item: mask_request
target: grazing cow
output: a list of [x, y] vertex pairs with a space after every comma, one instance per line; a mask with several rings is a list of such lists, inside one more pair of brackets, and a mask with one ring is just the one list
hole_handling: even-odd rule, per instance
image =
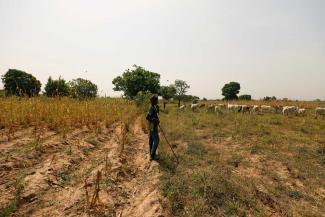
[[179, 110], [182, 110], [180, 111], [185, 110], [186, 106], [184, 105], [183, 105], [179, 107]]
[[289, 116], [290, 115], [296, 115], [297, 117], [299, 108], [295, 106], [286, 106], [284, 107], [283, 108], [283, 112], [282, 110], [283, 115]]
[[218, 104], [218, 107], [221, 109], [226, 109], [227, 107], [227, 105], [225, 104]]
[[242, 105], [241, 108], [241, 112], [244, 113], [249, 113], [251, 108], [251, 106], [246, 105]]
[[273, 106], [262, 105], [261, 108], [261, 112], [264, 113], [275, 113], [276, 112], [275, 108], [271, 107]]
[[281, 114], [283, 110], [283, 106], [275, 106], [274, 109], [275, 107], [275, 111], [277, 114]]
[[241, 106], [240, 105], [228, 104], [228, 110], [235, 112], [240, 112], [241, 110]]
[[199, 107], [199, 105], [197, 104], [191, 104], [191, 107], [190, 107], [192, 111], [194, 111], [198, 109]]
[[315, 116], [316, 120], [318, 117], [323, 117], [321, 118], [325, 117], [325, 108], [321, 107], [319, 107], [315, 109]]
[[298, 110], [298, 115], [301, 116], [305, 116], [306, 114], [306, 109], [301, 108], [299, 109]]
[[203, 103], [201, 104], [199, 104], [198, 107], [201, 108], [205, 107], [207, 105]]
[[211, 104], [209, 106], [208, 104], [207, 111], [208, 112], [213, 112], [213, 111], [215, 107], [215, 105]]
[[259, 114], [260, 110], [261, 109], [259, 105], [253, 105], [255, 106], [251, 107], [251, 111], [249, 111], [253, 114]]
[[219, 105], [217, 105], [217, 107], [216, 105], [214, 109], [215, 113], [222, 114], [223, 113], [222, 110], [223, 108]]

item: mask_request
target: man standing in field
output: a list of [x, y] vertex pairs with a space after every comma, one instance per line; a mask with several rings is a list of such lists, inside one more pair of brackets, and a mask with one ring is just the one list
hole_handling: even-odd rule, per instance
[[159, 112], [158, 102], [158, 98], [157, 96], [153, 96], [150, 98], [151, 106], [147, 114], [146, 118], [148, 122], [149, 130], [149, 140], [150, 160], [158, 160], [156, 153], [159, 143], [159, 136], [158, 129], [159, 123], [160, 123], [158, 114]]

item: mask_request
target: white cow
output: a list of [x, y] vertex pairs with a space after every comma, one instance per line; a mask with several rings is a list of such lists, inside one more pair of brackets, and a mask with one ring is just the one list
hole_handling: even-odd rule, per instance
[[251, 112], [253, 114], [259, 114], [259, 113], [261, 109], [262, 108], [258, 105], [254, 105], [251, 109], [250, 113]]
[[232, 104], [228, 104], [228, 110], [236, 112], [240, 112], [241, 108], [241, 106], [239, 105]]
[[264, 113], [275, 113], [276, 112], [275, 108], [274, 108], [271, 106], [266, 105], [262, 105], [261, 108], [261, 112]]
[[223, 109], [224, 108], [219, 105], [217, 105], [217, 107], [216, 105], [214, 109], [215, 113], [222, 114], [223, 112], [222, 111]]
[[215, 107], [215, 105], [211, 104], [209, 106], [208, 104], [207, 111], [208, 112], [213, 112], [213, 111]]
[[317, 119], [319, 117], [325, 117], [325, 108], [321, 107], [319, 107], [315, 109], [315, 118]]
[[283, 115], [288, 115], [286, 116], [291, 115], [298, 115], [299, 108], [295, 106], [285, 106], [282, 111]]
[[241, 108], [241, 112], [244, 113], [249, 113], [251, 108], [251, 106], [246, 105], [242, 105]]
[[221, 109], [226, 109], [227, 107], [227, 105], [225, 104], [218, 104], [218, 107]]
[[197, 104], [191, 104], [191, 107], [190, 107], [192, 111], [193, 111], [199, 108], [199, 105]]
[[183, 105], [179, 107], [179, 110], [185, 110], [186, 106], [184, 105]]
[[306, 109], [302, 108], [298, 109], [298, 115], [301, 116], [305, 116], [306, 114]]

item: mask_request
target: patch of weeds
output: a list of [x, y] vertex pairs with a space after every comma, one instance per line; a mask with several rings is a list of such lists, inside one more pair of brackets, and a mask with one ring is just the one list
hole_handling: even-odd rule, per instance
[[114, 181], [111, 179], [109, 178], [105, 178], [101, 180], [100, 183], [101, 184], [103, 184], [107, 186], [114, 186]]
[[309, 154], [309, 152], [308, 148], [304, 146], [305, 147], [299, 147], [297, 151], [298, 152], [297, 159], [302, 160], [308, 158]]
[[258, 127], [258, 131], [257, 131], [259, 136], [266, 136], [272, 134], [270, 132], [264, 124], [259, 124]]
[[273, 118], [269, 120], [269, 123], [273, 125], [282, 125], [282, 121], [280, 119], [276, 118]]
[[125, 198], [128, 198], [129, 195], [128, 192], [124, 191], [122, 191], [120, 195]]
[[302, 133], [306, 134], [310, 134], [310, 130], [309, 132], [305, 127], [301, 127], [300, 130]]
[[321, 158], [321, 164], [325, 165], [325, 156], [324, 156], [322, 157]]
[[59, 174], [60, 179], [61, 177], [61, 184], [64, 185], [66, 183], [70, 182], [72, 179], [72, 175], [68, 173], [61, 173], [62, 174]]
[[21, 194], [24, 188], [24, 185], [23, 181], [26, 176], [26, 174], [21, 174], [16, 181], [15, 186], [15, 192], [14, 199], [10, 201], [10, 203], [6, 206], [5, 207], [0, 209], [0, 217], [5, 217], [10, 216], [16, 211], [19, 206], [21, 199]]
[[233, 154], [235, 155], [232, 155], [230, 159], [226, 162], [229, 162], [227, 163], [237, 168], [242, 163], [243, 157], [243, 156], [237, 154]]
[[0, 217], [5, 217], [9, 216], [17, 210], [17, 200], [16, 199], [12, 200], [6, 207], [0, 209]]
[[[174, 157], [174, 156], [167, 154], [164, 152], [163, 151], [160, 155], [160, 157], [159, 164], [161, 168], [165, 171], [170, 173], [174, 173], [176, 170], [177, 165], [176, 164]], [[180, 157], [179, 155], [178, 157]]]
[[323, 146], [322, 146], [317, 149], [317, 153], [321, 155], [325, 156], [325, 145]]
[[296, 200], [299, 200], [303, 198], [304, 196], [301, 192], [297, 191], [290, 191], [288, 194], [290, 198], [292, 198]]
[[197, 141], [191, 141], [188, 145], [188, 147], [186, 153], [186, 154], [190, 155], [194, 155], [201, 156], [207, 152], [205, 148]]
[[98, 139], [92, 138], [90, 138], [86, 140], [86, 142], [92, 145], [96, 148], [98, 147], [99, 143], [97, 140]]
[[257, 154], [261, 153], [263, 149], [260, 145], [256, 144], [250, 147], [250, 153], [253, 154]]
[[166, 197], [169, 201], [169, 208], [171, 212], [175, 215], [179, 214], [184, 211], [186, 194], [187, 195], [189, 190], [189, 186], [185, 184], [185, 180], [179, 177], [175, 176], [164, 176], [162, 180], [162, 190], [164, 197]]

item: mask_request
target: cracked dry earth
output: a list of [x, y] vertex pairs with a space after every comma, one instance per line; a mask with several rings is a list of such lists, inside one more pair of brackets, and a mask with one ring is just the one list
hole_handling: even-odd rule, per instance
[[158, 189], [158, 183], [160, 175], [159, 166], [156, 162], [150, 162], [147, 149], [147, 136], [143, 132], [141, 126], [141, 120], [137, 119], [133, 125], [123, 149], [120, 141], [121, 141], [122, 130], [120, 124], [115, 124], [109, 128], [103, 127], [100, 133], [95, 134], [90, 132], [86, 127], [69, 133], [64, 139], [54, 132], [46, 132], [42, 137], [40, 147], [36, 150], [29, 147], [33, 142], [33, 136], [27, 136], [29, 131], [19, 134], [10, 142], [1, 141], [0, 170], [0, 187], [1, 195], [0, 204], [1, 208], [8, 206], [16, 197], [18, 201], [16, 210], [11, 216], [74, 216], [151, 217], [165, 217], [161, 203], [162, 199]]

